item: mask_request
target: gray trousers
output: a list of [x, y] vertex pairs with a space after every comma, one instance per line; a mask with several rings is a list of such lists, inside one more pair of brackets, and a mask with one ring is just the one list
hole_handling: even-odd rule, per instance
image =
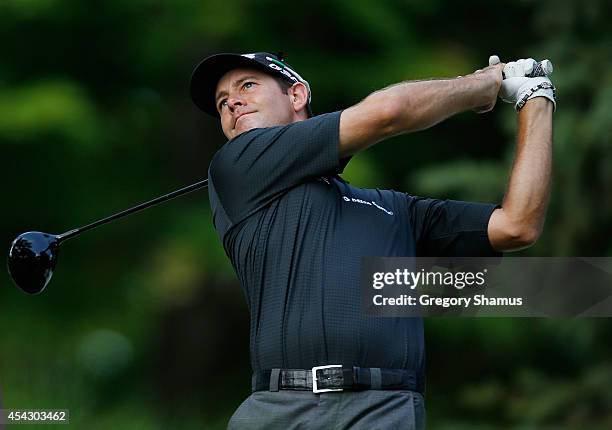
[[392, 429], [421, 430], [425, 428], [425, 408], [423, 396], [416, 392], [404, 390], [376, 390], [333, 392], [316, 394], [309, 391], [300, 391], [283, 390], [275, 392], [258, 391], [251, 394], [239, 407], [230, 419], [228, 426], [228, 430], [241, 429], [267, 429], [271, 430], [316, 429], [334, 430], [349, 429], [363, 430]]

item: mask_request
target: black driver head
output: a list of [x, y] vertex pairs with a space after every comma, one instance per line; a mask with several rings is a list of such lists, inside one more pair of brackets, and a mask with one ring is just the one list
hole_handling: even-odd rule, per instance
[[14, 240], [9, 251], [8, 259], [7, 263], [9, 272], [13, 280], [18, 287], [27, 293], [32, 294], [40, 293], [46, 286], [51, 279], [57, 260], [59, 248], [59, 240], [56, 235], [40, 232], [31, 231], [21, 234]]

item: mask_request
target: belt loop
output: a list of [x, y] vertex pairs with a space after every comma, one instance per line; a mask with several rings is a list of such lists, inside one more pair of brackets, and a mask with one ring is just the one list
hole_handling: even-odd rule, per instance
[[378, 390], [382, 389], [382, 378], [381, 369], [379, 368], [371, 368], [370, 371], [371, 385], [371, 389]]
[[417, 391], [421, 393], [424, 397], [425, 396], [426, 388], [426, 379], [425, 374], [419, 374], [417, 380]]
[[279, 385], [280, 369], [272, 369], [271, 372], [270, 376], [269, 391], [274, 392], [280, 391], [279, 390]]
[[357, 383], [358, 379], [356, 373], [356, 367], [352, 366], [352, 367], [342, 367], [343, 383], [343, 389], [354, 389]]

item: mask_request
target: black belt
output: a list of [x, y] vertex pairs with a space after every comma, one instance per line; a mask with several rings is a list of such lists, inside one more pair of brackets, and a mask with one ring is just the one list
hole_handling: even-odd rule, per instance
[[304, 390], [316, 393], [348, 390], [355, 391], [372, 389], [377, 390], [406, 390], [415, 391], [424, 394], [425, 382], [424, 376], [413, 371], [404, 369], [345, 367], [341, 365], [314, 366], [311, 370], [295, 369], [274, 369], [255, 372], [252, 379], [252, 391]]

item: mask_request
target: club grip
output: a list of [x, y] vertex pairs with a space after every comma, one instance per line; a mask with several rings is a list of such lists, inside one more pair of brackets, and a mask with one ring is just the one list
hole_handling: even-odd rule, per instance
[[536, 63], [532, 72], [525, 76], [530, 77], [543, 77], [552, 74], [553, 70], [553, 66], [550, 60], [543, 60]]

